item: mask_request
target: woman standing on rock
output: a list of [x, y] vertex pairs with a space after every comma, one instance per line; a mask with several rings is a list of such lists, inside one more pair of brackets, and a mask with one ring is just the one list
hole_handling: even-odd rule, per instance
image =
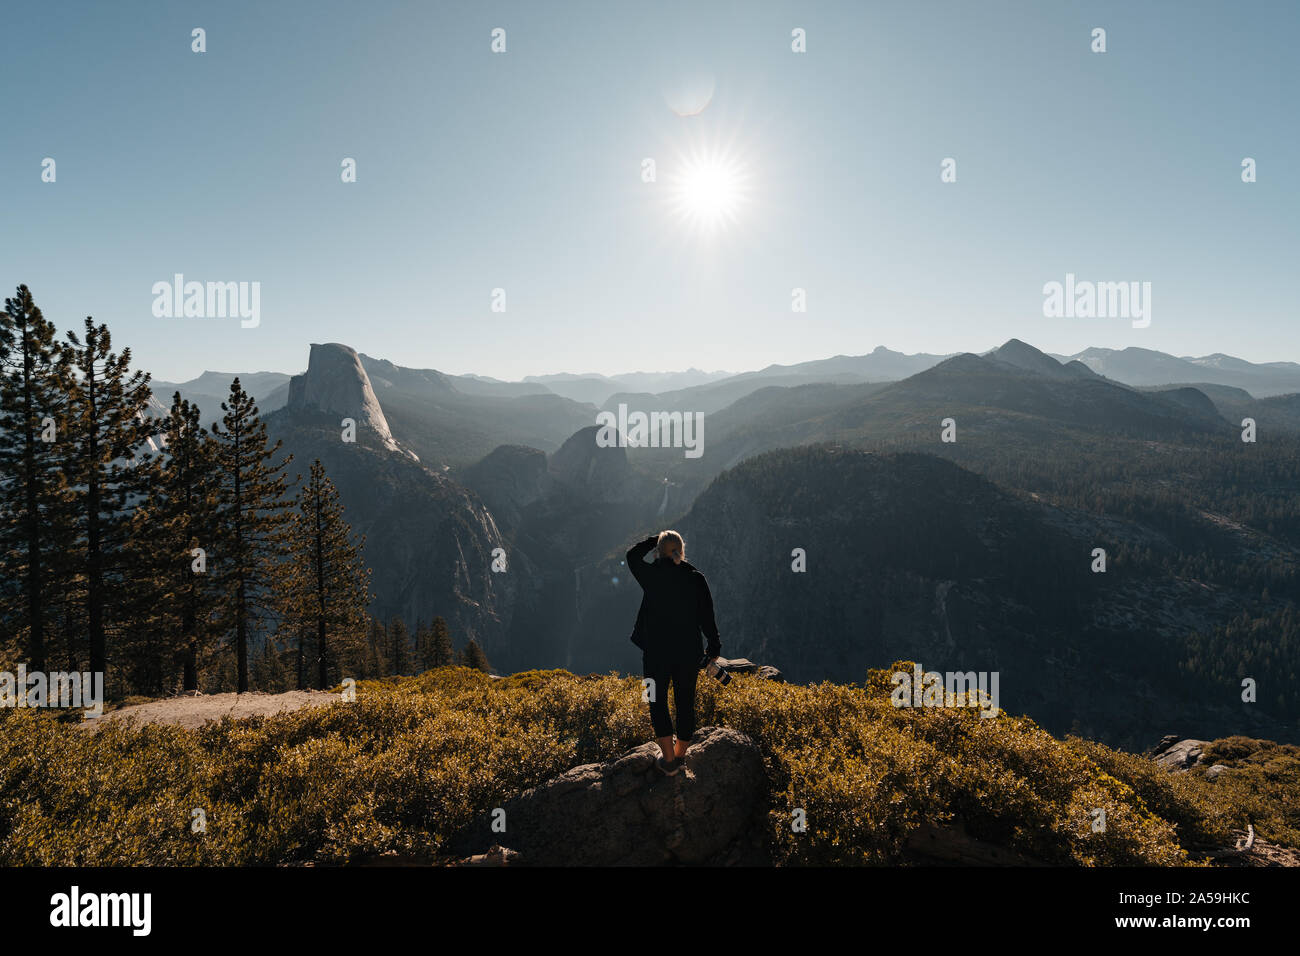
[[[643, 672], [651, 681], [650, 717], [662, 754], [656, 765], [669, 775], [678, 773], [695, 729], [695, 694], [702, 649], [710, 660], [720, 655], [720, 640], [710, 591], [703, 575], [684, 560], [684, 541], [676, 531], [666, 530], [633, 546], [626, 554], [627, 565], [645, 593], [632, 638], [643, 649]], [[667, 704], [669, 683], [675, 688], [676, 742]], [[650, 565], [643, 560], [651, 550], [656, 550], [656, 560]], [[702, 648], [701, 634], [707, 639], [707, 649]]]

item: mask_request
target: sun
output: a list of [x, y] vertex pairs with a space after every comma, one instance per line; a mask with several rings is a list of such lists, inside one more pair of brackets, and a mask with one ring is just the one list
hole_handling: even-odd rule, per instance
[[745, 166], [735, 158], [721, 153], [705, 153], [681, 158], [673, 173], [670, 184], [669, 194], [674, 213], [686, 226], [702, 234], [715, 233], [737, 222], [748, 199], [749, 185]]
[[682, 201], [689, 211], [703, 220], [713, 221], [733, 217], [739, 196], [739, 180], [733, 170], [716, 160], [709, 160], [691, 165], [683, 172], [682, 189]]

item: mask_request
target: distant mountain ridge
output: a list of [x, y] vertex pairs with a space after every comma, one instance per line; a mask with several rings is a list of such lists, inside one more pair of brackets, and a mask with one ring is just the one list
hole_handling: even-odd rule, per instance
[[648, 391], [655, 392], [670, 391], [694, 387], [732, 377], [733, 373], [724, 371], [707, 372], [694, 368], [679, 372], [632, 372], [611, 376], [595, 373], [576, 374], [566, 373], [524, 376], [523, 382], [543, 384], [551, 390], [574, 400], [600, 405], [614, 393]]
[[[697, 412], [713, 413], [769, 384], [792, 386], [821, 383], [848, 384], [900, 381], [960, 354], [900, 353], [878, 345], [872, 352], [858, 356], [845, 355], [736, 373], [691, 369], [681, 372], [639, 372], [616, 375], [560, 373], [527, 376], [515, 383], [475, 374], [452, 375], [435, 370], [407, 368], [359, 352], [362, 363], [380, 395], [389, 388], [428, 399], [436, 395], [511, 397], [555, 395], [580, 405], [611, 408], [622, 402], [672, 401]], [[1069, 355], [1042, 352], [1016, 338], [983, 356], [1053, 377], [1086, 378], [1088, 372], [1134, 388], [1161, 386], [1217, 386], [1248, 391], [1247, 400], [1300, 393], [1300, 363], [1286, 361], [1255, 363], [1221, 353], [1198, 357], [1180, 356], [1131, 346], [1122, 350], [1094, 347]], [[208, 371], [188, 382], [153, 381], [153, 390], [162, 405], [169, 406], [174, 390], [202, 407], [205, 421], [217, 413], [235, 374], [265, 412], [285, 405], [290, 375], [281, 372], [223, 373]]]
[[292, 376], [281, 372], [253, 372], [225, 373], [206, 371], [195, 379], [179, 383], [156, 380], [150, 381], [150, 386], [164, 413], [171, 407], [173, 394], [177, 393], [199, 407], [204, 427], [210, 427], [213, 421], [219, 421], [223, 414], [219, 405], [228, 398], [232, 380], [238, 377], [244, 390], [256, 400], [260, 412], [268, 413], [282, 407], [288, 400], [288, 385]]
[[806, 376], [811, 375], [854, 376], [861, 381], [885, 381], [908, 377], [951, 357], [956, 353], [940, 355], [920, 353], [910, 355], [893, 351], [883, 346], [877, 346], [871, 353], [855, 356], [841, 355], [789, 365], [770, 365], [758, 371], [741, 373], [734, 378], [772, 377], [796, 375]]
[[1187, 383], [1202, 383], [1242, 388], [1257, 398], [1300, 392], [1300, 364], [1289, 362], [1254, 363], [1219, 353], [1201, 357], [1178, 357], [1154, 350], [1132, 347], [1121, 350], [1093, 347], [1069, 356], [1051, 355], [1060, 362], [1078, 361], [1097, 373], [1135, 387]]

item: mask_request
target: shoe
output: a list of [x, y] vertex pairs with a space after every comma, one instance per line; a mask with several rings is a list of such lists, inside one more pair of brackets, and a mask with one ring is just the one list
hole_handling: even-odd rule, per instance
[[679, 772], [681, 765], [681, 761], [675, 759], [671, 761], [665, 761], [661, 754], [656, 760], [656, 765], [660, 771], [668, 775], [674, 775]]

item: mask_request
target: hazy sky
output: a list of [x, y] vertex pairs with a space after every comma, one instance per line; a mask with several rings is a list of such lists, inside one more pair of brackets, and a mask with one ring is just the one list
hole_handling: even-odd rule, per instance
[[[1256, 361], [1300, 360], [1295, 277], [1300, 256], [1300, 135], [1296, 121], [1300, 3], [979, 3], [435, 2], [67, 3], [45, 0], [4, 5], [3, 147], [0, 151], [0, 286], [30, 285], [46, 315], [67, 329], [92, 314], [158, 379], [185, 380], [206, 369], [301, 371], [311, 342], [339, 341], [403, 365], [515, 378], [532, 373], [698, 368], [741, 370], [887, 347], [909, 352], [983, 351], [1013, 336], [1052, 352], [1135, 345], [1184, 355], [1226, 352]], [[1138, 330], [1125, 318], [1044, 318], [1042, 286], [1069, 273], [1082, 280], [1151, 282], [1151, 326]], [[260, 325], [242, 329], [237, 318], [155, 318], [153, 285], [178, 273], [190, 281], [260, 282]], [[957, 183], [939, 182], [944, 158], [957, 159]], [[1241, 182], [1242, 158], [1256, 159], [1258, 182]], [[1107, 53], [1091, 53], [1093, 27], [1106, 29]], [[340, 182], [343, 158], [357, 160], [357, 182]], [[206, 53], [191, 52], [193, 27], [206, 29]], [[791, 52], [792, 29], [805, 29], [807, 53]], [[807, 312], [791, 311], [793, 288], [806, 289]], [[506, 53], [490, 51], [495, 27], [506, 30]], [[44, 158], [56, 160], [56, 182], [41, 182]], [[655, 159], [657, 182], [642, 182], [643, 159]], [[493, 289], [505, 289], [506, 312], [492, 312]]]

